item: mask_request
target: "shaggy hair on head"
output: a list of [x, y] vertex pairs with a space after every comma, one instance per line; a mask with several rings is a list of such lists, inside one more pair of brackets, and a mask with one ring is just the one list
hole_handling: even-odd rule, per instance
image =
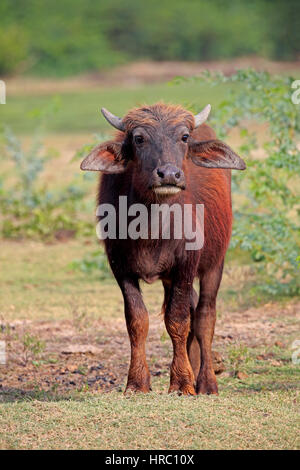
[[174, 125], [182, 123], [187, 125], [191, 131], [194, 127], [195, 123], [193, 114], [182, 107], [178, 105], [168, 105], [160, 102], [154, 105], [137, 108], [130, 110], [127, 115], [123, 118], [123, 122], [125, 125], [127, 131], [132, 131], [135, 127], [151, 126], [155, 127], [159, 122], [163, 121], [171, 125]]

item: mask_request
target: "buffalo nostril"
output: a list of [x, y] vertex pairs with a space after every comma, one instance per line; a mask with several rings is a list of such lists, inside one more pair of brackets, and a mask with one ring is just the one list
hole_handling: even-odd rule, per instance
[[157, 173], [160, 178], [164, 178], [164, 174], [161, 170], [157, 169]]
[[180, 178], [180, 172], [178, 172], [175, 174], [175, 178], [178, 179]]

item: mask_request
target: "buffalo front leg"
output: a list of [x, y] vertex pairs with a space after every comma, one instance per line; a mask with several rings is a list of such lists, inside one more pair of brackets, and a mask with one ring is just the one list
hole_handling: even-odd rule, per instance
[[131, 357], [127, 384], [125, 393], [130, 391], [137, 392], [143, 392], [145, 393], [150, 391], [150, 375], [146, 359], [145, 345], [149, 327], [149, 322], [148, 313], [144, 304], [137, 280], [127, 279], [119, 282], [123, 295], [124, 299], [125, 315], [127, 328], [130, 340], [131, 350]]
[[218, 394], [218, 388], [213, 366], [212, 350], [211, 349], [216, 319], [216, 298], [222, 275], [223, 265], [203, 276], [200, 282], [200, 295], [199, 300], [194, 317], [194, 332], [199, 344], [201, 352], [201, 361], [200, 370], [197, 378], [196, 387], [197, 394]]
[[176, 283], [172, 285], [165, 313], [165, 322], [167, 330], [171, 338], [173, 346], [173, 359], [171, 367], [169, 393], [175, 391], [188, 395], [195, 395], [194, 382], [194, 375], [187, 354], [187, 340], [190, 328], [190, 305], [191, 283]]

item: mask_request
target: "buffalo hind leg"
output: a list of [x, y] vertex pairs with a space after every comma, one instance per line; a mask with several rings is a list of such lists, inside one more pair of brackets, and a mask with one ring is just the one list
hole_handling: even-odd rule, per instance
[[131, 345], [131, 358], [126, 389], [125, 392], [148, 392], [151, 390], [150, 385], [150, 375], [146, 359], [145, 345], [149, 327], [149, 320], [148, 313], [144, 304], [137, 280], [126, 279], [119, 282], [124, 298], [124, 302], [126, 323]]
[[197, 378], [196, 389], [197, 394], [218, 394], [218, 388], [213, 366], [212, 350], [211, 349], [214, 332], [216, 317], [216, 298], [222, 276], [223, 264], [214, 270], [204, 274], [200, 282], [200, 292], [199, 301], [195, 312], [194, 323], [194, 333], [198, 341], [201, 352], [201, 361], [200, 370]]
[[194, 382], [194, 375], [187, 354], [187, 342], [190, 326], [190, 283], [174, 283], [171, 288], [165, 313], [165, 322], [167, 330], [171, 338], [173, 346], [173, 359], [171, 367], [169, 393], [176, 391], [188, 395], [195, 395]]
[[198, 302], [198, 295], [194, 288], [192, 291], [190, 303], [190, 315], [191, 321], [190, 326], [190, 330], [187, 341], [187, 350], [189, 359], [194, 375], [195, 380], [196, 382], [200, 367], [200, 349], [199, 344], [196, 337], [194, 333], [194, 320], [195, 312]]

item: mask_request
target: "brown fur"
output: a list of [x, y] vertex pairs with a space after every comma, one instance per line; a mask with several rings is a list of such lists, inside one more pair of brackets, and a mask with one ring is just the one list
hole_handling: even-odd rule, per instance
[[132, 131], [135, 127], [155, 126], [162, 121], [167, 126], [174, 126], [182, 122], [186, 122], [190, 130], [192, 130], [194, 126], [194, 119], [193, 114], [181, 107], [182, 106], [167, 105], [163, 103], [158, 103], [152, 106], [147, 106], [129, 111], [127, 115], [123, 119], [127, 131]]
[[[218, 389], [213, 367], [211, 348], [216, 317], [216, 298], [222, 275], [224, 259], [230, 238], [232, 223], [230, 169], [198, 167], [189, 157], [189, 147], [181, 142], [176, 134], [183, 126], [191, 132], [191, 138], [201, 150], [201, 142], [213, 140], [216, 148], [234, 154], [229, 148], [215, 140], [215, 132], [205, 124], [194, 130], [194, 116], [179, 106], [168, 106], [161, 103], [156, 105], [130, 111], [123, 119], [127, 131], [117, 133], [115, 141], [122, 144], [122, 155], [125, 172], [118, 174], [104, 174], [101, 180], [98, 202], [114, 204], [118, 215], [118, 199], [120, 195], [128, 195], [128, 204], [139, 202], [147, 204], [158, 200], [150, 186], [152, 172], [146, 168], [153, 157], [154, 171], [156, 162], [173, 162], [184, 172], [186, 189], [161, 201], [170, 204], [205, 204], [205, 214], [204, 247], [199, 251], [185, 251], [184, 240], [142, 240], [105, 240], [105, 247], [112, 270], [123, 294], [127, 327], [131, 344], [131, 360], [128, 377], [127, 391], [150, 391], [150, 376], [146, 361], [145, 346], [148, 329], [148, 316], [139, 287], [139, 279], [150, 282], [161, 278], [165, 289], [164, 310], [166, 327], [172, 341], [174, 353], [171, 369], [170, 391], [193, 395], [197, 393], [217, 393]], [[140, 127], [151, 144], [145, 143], [143, 151], [134, 146], [132, 134]], [[200, 279], [200, 299], [192, 287], [195, 276]], [[203, 147], [207, 159], [212, 146]], [[118, 152], [112, 158], [119, 158]], [[104, 159], [102, 150], [100, 157]]]

